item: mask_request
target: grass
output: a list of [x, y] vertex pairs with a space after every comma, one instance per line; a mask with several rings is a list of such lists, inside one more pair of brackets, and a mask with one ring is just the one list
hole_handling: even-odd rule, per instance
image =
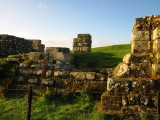
[[74, 59], [74, 65], [78, 68], [85, 67], [89, 69], [95, 70], [99, 70], [105, 68], [113, 68], [117, 66], [117, 64], [121, 62], [124, 55], [131, 52], [130, 51], [131, 47], [130, 44], [124, 44], [122, 45], [118, 45], [108, 46], [104, 47], [92, 48], [92, 52], [90, 53], [73, 53]]
[[[80, 95], [76, 96], [76, 99], [71, 103], [68, 101], [65, 102], [59, 98], [59, 101], [58, 99], [56, 100], [53, 99], [48, 102], [45, 100], [49, 98], [48, 97], [44, 99], [38, 100], [33, 100], [32, 103], [32, 111], [31, 120], [85, 120], [103, 120], [104, 116], [96, 109], [93, 107], [99, 102], [93, 102], [89, 96], [86, 92], [82, 91]], [[24, 99], [13, 99], [1, 98], [0, 101], [0, 120], [24, 120], [26, 119], [27, 99], [23, 98]]]

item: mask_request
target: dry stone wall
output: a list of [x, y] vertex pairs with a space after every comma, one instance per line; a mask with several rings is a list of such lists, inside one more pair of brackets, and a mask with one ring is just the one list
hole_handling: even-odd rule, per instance
[[159, 62], [160, 56], [160, 20], [160, 15], [151, 15], [151, 16], [140, 18], [135, 19], [134, 25], [131, 38], [131, 53], [128, 54], [124, 56], [123, 61], [122, 63], [121, 63], [114, 69], [113, 74], [107, 81], [107, 91], [102, 94], [101, 99], [100, 106], [99, 108], [101, 112], [106, 113], [112, 112], [113, 113], [117, 113], [123, 115], [127, 114], [133, 116], [133, 119], [137, 119], [135, 115], [139, 116], [145, 113], [146, 115], [151, 113], [152, 112], [156, 111], [157, 101], [156, 91], [159, 90], [159, 85], [158, 80], [160, 77], [160, 66]]
[[30, 40], [22, 38], [16, 37], [14, 36], [1, 34], [0, 37], [0, 57], [7, 57], [9, 55], [15, 55], [21, 53], [37, 52], [44, 52], [45, 45], [41, 44], [41, 40]]
[[87, 52], [91, 52], [91, 43], [92, 45], [91, 35], [89, 34], [78, 34], [76, 39], [75, 37], [73, 40], [73, 49], [74, 53]]

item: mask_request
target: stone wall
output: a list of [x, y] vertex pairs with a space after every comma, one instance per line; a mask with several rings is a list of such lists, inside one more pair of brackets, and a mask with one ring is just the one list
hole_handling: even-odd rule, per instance
[[74, 53], [87, 52], [91, 52], [91, 43], [92, 45], [91, 35], [89, 34], [78, 34], [76, 39], [75, 37], [73, 40], [73, 49]]
[[160, 15], [152, 15], [152, 16], [140, 18], [135, 19], [134, 25], [131, 38], [131, 53], [126, 55], [123, 59], [123, 63], [119, 64], [115, 70], [115, 76], [122, 78], [127, 78], [125, 77], [131, 78], [129, 77], [138, 78], [153, 78], [157, 79], [160, 78], [160, 73], [158, 72], [160, 69], [159, 65], [160, 57], [160, 37], [159, 33], [160, 29]]
[[21, 53], [37, 52], [42, 52], [44, 51], [44, 47], [45, 47], [42, 43], [41, 45], [41, 40], [30, 40], [22, 38], [16, 37], [14, 36], [1, 34], [0, 37], [0, 57], [7, 57], [9, 55], [15, 55]]
[[[113, 113], [117, 113], [123, 115], [127, 114], [133, 116], [145, 114], [151, 114], [151, 110], [152, 112], [156, 111], [157, 100], [156, 93], [159, 88], [158, 80], [160, 77], [160, 66], [159, 62], [160, 56], [160, 33], [160, 15], [153, 15], [147, 17], [139, 18], [135, 19], [134, 25], [131, 38], [131, 53], [124, 56], [123, 61], [122, 63], [121, 63], [114, 69], [113, 74], [107, 81], [107, 91], [102, 94], [101, 99], [100, 106], [99, 108], [101, 112], [106, 113], [112, 112]], [[137, 118], [132, 118], [135, 119]]]

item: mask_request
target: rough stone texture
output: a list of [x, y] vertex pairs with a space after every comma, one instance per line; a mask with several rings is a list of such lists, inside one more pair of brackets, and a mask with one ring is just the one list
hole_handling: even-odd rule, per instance
[[115, 69], [113, 73], [114, 75], [120, 77], [120, 78], [129, 77], [130, 75], [130, 69], [129, 64], [125, 63], [122, 63], [118, 65]]
[[130, 69], [131, 67], [131, 76], [135, 77], [136, 78], [140, 77], [139, 78], [141, 77], [144, 78], [150, 78], [151, 76], [151, 71], [152, 67], [151, 69], [151, 64], [147, 63], [133, 63], [135, 64], [131, 64]]
[[91, 42], [92, 44], [91, 35], [89, 34], [78, 34], [76, 39], [75, 37], [73, 40], [73, 49], [74, 53], [87, 52], [91, 52]]
[[49, 62], [50, 65], [48, 66], [54, 65], [52, 67], [57, 71], [69, 71], [73, 68], [72, 64], [73, 58], [72, 54], [70, 54], [70, 50], [69, 48], [59, 47], [47, 47], [46, 50], [46, 54], [48, 54], [48, 58]]
[[132, 36], [131, 39], [131, 53], [124, 56], [123, 61], [123, 62], [118, 65], [114, 70], [113, 72], [113, 76], [107, 80], [107, 91], [103, 93], [101, 97], [101, 101], [99, 106], [99, 110], [104, 113], [116, 113], [125, 114], [133, 116], [140, 115], [145, 113], [146, 114], [151, 111], [155, 111], [156, 109], [156, 102], [157, 98], [156, 93], [158, 89], [159, 91], [159, 84], [158, 82], [160, 78], [160, 15], [153, 15], [147, 17], [139, 18], [135, 19]]
[[135, 41], [139, 41], [141, 40], [144, 41], [142, 40], [146, 41], [150, 41], [150, 31], [133, 31], [131, 38], [131, 42]]
[[151, 45], [150, 41], [134, 41], [133, 43], [132, 41], [131, 48], [131, 53], [146, 53], [151, 52]]
[[17, 37], [9, 35], [3, 34], [1, 34], [0, 37], [0, 57], [7, 57], [9, 55], [14, 55], [22, 53], [37, 52], [44, 52], [44, 47], [45, 47], [42, 43], [41, 45], [41, 40], [27, 39]]
[[71, 72], [70, 75], [72, 79], [79, 80], [95, 80], [96, 76], [96, 73], [94, 72]]
[[153, 42], [153, 52], [160, 52], [160, 39], [155, 39]]

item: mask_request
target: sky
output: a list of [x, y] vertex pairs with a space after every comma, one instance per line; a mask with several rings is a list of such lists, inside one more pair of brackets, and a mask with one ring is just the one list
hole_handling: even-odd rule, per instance
[[44, 44], [48, 47], [68, 47], [72, 49], [73, 38], [77, 38], [77, 34], [84, 33], [91, 34], [92, 38], [92, 48], [96, 47], [113, 45], [120, 44], [129, 44], [133, 25], [135, 17], [136, 18], [152, 15], [160, 15], [160, 0], [0, 0], [0, 34], [7, 34], [25, 38], [30, 39], [41, 39], [43, 44]]

